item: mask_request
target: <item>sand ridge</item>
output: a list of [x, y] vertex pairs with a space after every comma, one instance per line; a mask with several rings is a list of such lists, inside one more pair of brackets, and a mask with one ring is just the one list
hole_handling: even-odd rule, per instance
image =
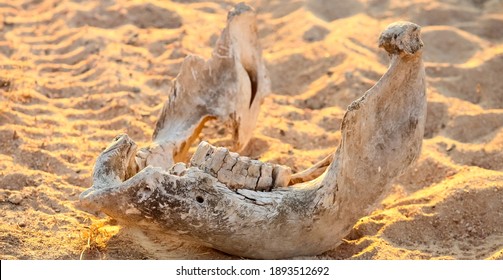
[[[387, 24], [397, 20], [410, 20], [423, 26], [424, 56], [428, 86], [428, 114], [422, 156], [404, 175], [397, 179], [377, 210], [360, 220], [339, 247], [318, 257], [334, 259], [503, 259], [503, 79], [503, 4], [502, 0], [383, 1], [379, 0], [337, 1], [316, 0], [296, 1], [248, 1], [257, 11], [261, 44], [272, 82], [272, 94], [265, 99], [253, 137], [244, 153], [252, 158], [288, 165], [296, 172], [306, 168], [335, 150], [340, 140], [340, 123], [347, 106], [373, 85], [387, 69], [388, 58], [384, 51], [377, 49], [377, 37]], [[0, 2], [0, 259], [80, 259], [230, 258], [224, 254], [175, 240], [165, 240], [163, 249], [156, 248], [155, 241], [133, 230], [125, 230], [102, 214], [91, 215], [78, 208], [78, 195], [92, 184], [91, 176], [95, 158], [118, 133], [127, 133], [141, 146], [149, 142], [159, 112], [184, 57], [192, 52], [208, 59], [221, 29], [225, 26], [226, 13], [237, 1], [129, 1], [29, 0]], [[211, 121], [199, 138], [215, 145], [229, 145], [229, 132], [220, 124]]]

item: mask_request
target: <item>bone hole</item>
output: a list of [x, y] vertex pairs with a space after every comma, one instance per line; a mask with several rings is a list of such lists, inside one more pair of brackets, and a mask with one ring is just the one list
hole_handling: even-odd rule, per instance
[[258, 82], [255, 69], [250, 69], [247, 67], [245, 67], [245, 69], [248, 75], [250, 81], [251, 87], [251, 97], [250, 101], [249, 108], [251, 108], [257, 92]]
[[196, 201], [199, 203], [203, 203], [204, 202], [204, 198], [201, 196], [196, 196]]

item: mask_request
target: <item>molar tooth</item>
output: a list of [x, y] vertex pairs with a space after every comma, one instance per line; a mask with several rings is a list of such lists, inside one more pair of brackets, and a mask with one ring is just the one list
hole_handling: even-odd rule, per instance
[[224, 162], [221, 167], [221, 171], [223, 169], [225, 170], [232, 171], [233, 166], [235, 165], [237, 161], [239, 156], [238, 154], [233, 152], [229, 152], [226, 156], [225, 155]]
[[245, 156], [241, 156], [238, 158], [238, 162], [240, 162], [242, 167], [241, 175], [246, 176], [248, 175], [248, 171], [250, 164], [250, 158]]
[[238, 154], [232, 152], [228, 152], [230, 153], [227, 153], [223, 161], [223, 163], [220, 169], [217, 174], [217, 177], [218, 181], [227, 185], [231, 183], [233, 180], [233, 176], [232, 169], [233, 167], [236, 163], [238, 159]]
[[286, 166], [278, 165], [274, 165], [272, 173], [273, 181], [274, 181], [273, 186], [274, 188], [278, 188], [287, 187], [290, 181], [292, 173], [291, 168]]
[[226, 185], [228, 185], [230, 184], [232, 180], [233, 174], [231, 171], [222, 169], [218, 171], [217, 177], [218, 181]]
[[248, 176], [259, 177], [260, 177], [260, 171], [262, 163], [263, 162], [261, 162], [257, 160], [251, 160], [250, 163], [250, 165], [248, 169]]
[[244, 189], [255, 190], [257, 185], [258, 179], [257, 177], [249, 177], [248, 175], [245, 179], [244, 185], [243, 187]]
[[177, 163], [171, 167], [171, 173], [178, 176], [184, 175], [183, 174], [186, 169], [186, 164], [182, 162], [178, 162], [180, 163]]
[[263, 163], [261, 167], [261, 172], [260, 177], [258, 180], [256, 190], [259, 191], [269, 191], [272, 187], [273, 180], [272, 179], [272, 174], [273, 168], [270, 164], [266, 163]]
[[196, 151], [193, 155], [190, 161], [191, 166], [200, 167], [205, 162], [207, 154], [212, 148], [210, 144], [204, 141], [202, 141], [199, 145]]
[[224, 163], [224, 160], [227, 155], [229, 152], [227, 148], [219, 147], [215, 150], [215, 151], [212, 157], [211, 162], [209, 166], [209, 169], [216, 175], [221, 168]]
[[260, 176], [260, 171], [262, 163], [260, 161], [254, 160], [249, 161], [249, 166], [247, 171], [247, 175], [245, 179], [245, 183], [244, 188], [246, 189], [255, 190], [257, 185], [258, 179]]
[[216, 151], [216, 147], [210, 145], [210, 148], [206, 154], [206, 157], [203, 163], [201, 164], [200, 169], [201, 169], [207, 173], [211, 174], [211, 164], [213, 160], [213, 155], [214, 155]]
[[236, 163], [232, 169], [233, 176], [232, 179], [231, 186], [235, 188], [242, 188], [245, 184], [245, 180], [248, 173], [249, 162], [249, 158], [247, 157], [239, 157]]

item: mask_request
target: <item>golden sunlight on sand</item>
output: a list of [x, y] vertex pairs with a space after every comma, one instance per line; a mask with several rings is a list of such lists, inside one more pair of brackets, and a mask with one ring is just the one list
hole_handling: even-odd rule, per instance
[[[247, 1], [257, 10], [259, 35], [272, 84], [272, 94], [265, 98], [252, 139], [243, 154], [255, 159], [287, 165], [296, 173], [334, 152], [341, 138], [340, 125], [347, 106], [372, 86], [387, 69], [388, 56], [376, 46], [379, 33], [391, 22], [405, 20], [421, 24], [427, 82], [428, 113], [421, 157], [395, 183], [376, 211], [360, 219], [340, 246], [314, 258], [331, 259], [503, 259], [503, 1], [499, 0], [388, 0], [331, 1], [327, 0]], [[232, 257], [211, 249], [189, 246], [176, 239], [164, 241], [164, 247], [138, 232], [121, 228], [115, 221], [100, 213], [95, 216], [80, 209], [77, 202], [80, 193], [91, 186], [92, 169], [97, 156], [117, 134], [126, 133], [142, 147], [148, 143], [169, 88], [186, 54], [196, 54], [208, 58], [225, 23], [227, 12], [239, 1], [73, 0], [0, 0], [0, 259], [227, 259]], [[231, 137], [225, 126], [211, 120], [195, 143], [204, 140], [218, 146], [229, 146]]]

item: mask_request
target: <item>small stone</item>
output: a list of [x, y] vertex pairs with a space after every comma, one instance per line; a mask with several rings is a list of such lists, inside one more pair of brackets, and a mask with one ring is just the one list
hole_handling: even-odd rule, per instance
[[307, 30], [303, 35], [303, 40], [307, 42], [314, 42], [323, 40], [330, 32], [329, 30], [324, 27], [316, 25]]
[[9, 202], [17, 205], [20, 204], [23, 199], [22, 195], [18, 193], [13, 193], [15, 194], [11, 194], [8, 198], [8, 200]]
[[344, 73], [346, 81], [347, 80], [351, 80], [353, 77], [353, 73], [348, 71]]

